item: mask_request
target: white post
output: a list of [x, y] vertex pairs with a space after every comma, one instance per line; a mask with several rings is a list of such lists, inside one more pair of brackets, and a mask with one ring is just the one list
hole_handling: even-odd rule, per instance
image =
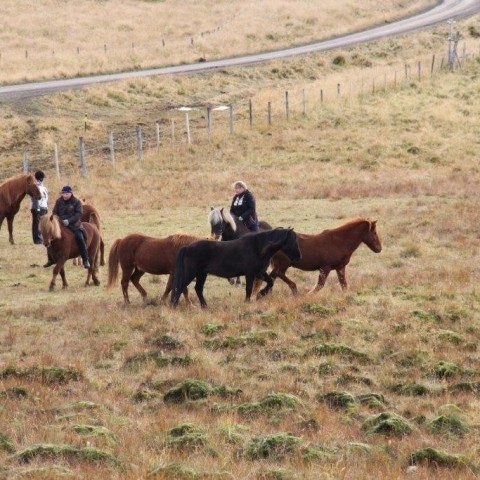
[[110, 158], [112, 165], [115, 165], [115, 159], [114, 140], [114, 135], [112, 131], [109, 134], [109, 142]]
[[233, 105], [230, 104], [229, 107], [229, 118], [230, 130], [230, 134], [233, 134], [234, 132], [234, 124], [233, 109]]
[[57, 179], [60, 180], [59, 158], [58, 155], [58, 147], [57, 143], [54, 143], [54, 159], [56, 174]]
[[86, 155], [84, 138], [80, 136], [79, 141], [80, 155], [81, 169], [81, 173], [83, 177], [87, 177], [87, 172]]
[[141, 125], [137, 124], [136, 129], [137, 147], [137, 151], [138, 161], [142, 161], [143, 159], [143, 145], [142, 130]]
[[187, 111], [185, 114], [185, 119], [187, 138], [187, 143], [189, 144], [191, 143], [191, 139], [189, 121], [189, 115]]

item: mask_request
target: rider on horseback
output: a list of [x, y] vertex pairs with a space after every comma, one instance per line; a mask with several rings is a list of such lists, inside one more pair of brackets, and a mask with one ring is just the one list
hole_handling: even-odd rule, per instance
[[74, 234], [83, 262], [83, 266], [90, 269], [90, 265], [87, 248], [81, 225], [82, 204], [80, 200], [73, 195], [73, 189], [68, 185], [62, 188], [61, 193], [61, 197], [58, 198], [53, 209], [53, 213], [57, 215], [64, 226], [69, 228]]
[[255, 198], [251, 192], [247, 188], [246, 184], [242, 181], [236, 181], [233, 186], [235, 192], [230, 209], [230, 213], [236, 216], [239, 220], [243, 222], [250, 231], [257, 232], [259, 231], [258, 222], [256, 212], [256, 203]]

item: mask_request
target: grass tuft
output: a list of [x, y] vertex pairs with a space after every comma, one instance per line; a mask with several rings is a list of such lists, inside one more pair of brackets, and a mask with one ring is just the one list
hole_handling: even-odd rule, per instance
[[392, 412], [385, 412], [372, 416], [365, 421], [362, 427], [368, 434], [382, 434], [387, 435], [402, 436], [410, 434], [413, 430], [413, 428], [407, 420], [399, 415]]
[[298, 446], [302, 442], [302, 438], [286, 433], [277, 433], [271, 435], [255, 437], [250, 440], [246, 445], [244, 455], [249, 459], [254, 460], [270, 458], [269, 459], [277, 460], [282, 459], [289, 454], [295, 452]]

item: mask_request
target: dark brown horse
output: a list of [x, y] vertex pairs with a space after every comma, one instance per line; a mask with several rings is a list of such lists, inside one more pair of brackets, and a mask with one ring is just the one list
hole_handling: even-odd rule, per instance
[[[82, 210], [81, 221], [91, 223], [95, 225], [101, 233], [101, 218], [99, 213], [97, 209], [92, 205], [85, 203], [85, 199], [81, 199], [82, 203]], [[105, 266], [104, 253], [104, 244], [103, 239], [101, 239], [100, 248], [100, 266]], [[81, 256], [73, 260], [74, 265], [82, 266]]]
[[[40, 228], [42, 235], [44, 245], [47, 247], [52, 259], [56, 264], [53, 270], [53, 276], [48, 290], [53, 291], [55, 287], [56, 276], [60, 273], [64, 289], [68, 287], [65, 275], [64, 265], [68, 259], [79, 257], [79, 250], [73, 232], [67, 227], [61, 225], [56, 215], [43, 215], [40, 220]], [[85, 286], [89, 285], [91, 278], [96, 286], [100, 284], [97, 276], [99, 259], [99, 250], [101, 239], [100, 233], [95, 225], [90, 223], [82, 222], [82, 226], [86, 233], [86, 242], [91, 266], [88, 270], [87, 278]]]
[[[118, 264], [122, 269], [121, 285], [125, 303], [130, 303], [128, 293], [130, 280], [140, 293], [145, 302], [148, 293], [139, 283], [142, 276], [146, 273], [157, 275], [169, 275], [166, 288], [161, 301], [166, 299], [172, 288], [175, 261], [178, 250], [182, 247], [202, 239], [202, 237], [184, 234], [176, 234], [163, 238], [155, 238], [140, 234], [131, 234], [122, 239], [117, 239], [111, 247], [108, 262], [108, 280], [107, 287], [115, 286], [118, 276]], [[183, 293], [187, 303], [190, 303], [187, 289], [184, 289]]]
[[4, 220], [6, 217], [8, 228], [10, 244], [14, 244], [13, 233], [13, 221], [15, 216], [19, 210], [21, 202], [27, 194], [39, 200], [41, 195], [36, 182], [34, 175], [30, 173], [24, 174], [5, 180], [0, 186], [0, 228]]
[[[319, 275], [317, 283], [309, 293], [316, 292], [324, 286], [327, 277], [332, 270], [336, 271], [341, 286], [344, 291], [347, 287], [345, 269], [350, 260], [351, 256], [361, 243], [365, 243], [373, 252], [378, 253], [382, 251], [382, 245], [376, 230], [376, 222], [361, 218], [351, 220], [337, 228], [325, 230], [316, 235], [297, 233], [298, 242], [302, 257], [299, 261], [293, 262], [281, 252], [277, 253], [272, 259], [272, 270], [270, 274], [273, 281], [278, 277], [288, 284], [294, 295], [298, 293], [296, 284], [286, 276], [287, 269], [291, 266], [306, 271], [312, 271], [319, 270]], [[267, 285], [260, 293], [264, 296], [269, 290]]]

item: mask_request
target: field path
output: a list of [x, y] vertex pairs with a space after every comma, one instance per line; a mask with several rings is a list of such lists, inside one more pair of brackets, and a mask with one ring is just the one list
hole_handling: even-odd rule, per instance
[[230, 67], [255, 64], [271, 60], [347, 47], [407, 33], [429, 27], [444, 22], [450, 19], [468, 17], [480, 12], [480, 0], [443, 0], [435, 7], [419, 14], [398, 21], [339, 37], [281, 50], [248, 55], [206, 62], [135, 71], [112, 74], [89, 76], [77, 78], [20, 84], [0, 87], [0, 102], [12, 101], [36, 96], [45, 95], [56, 91], [74, 89], [94, 84], [112, 82], [120, 80], [159, 75], [189, 74]]

